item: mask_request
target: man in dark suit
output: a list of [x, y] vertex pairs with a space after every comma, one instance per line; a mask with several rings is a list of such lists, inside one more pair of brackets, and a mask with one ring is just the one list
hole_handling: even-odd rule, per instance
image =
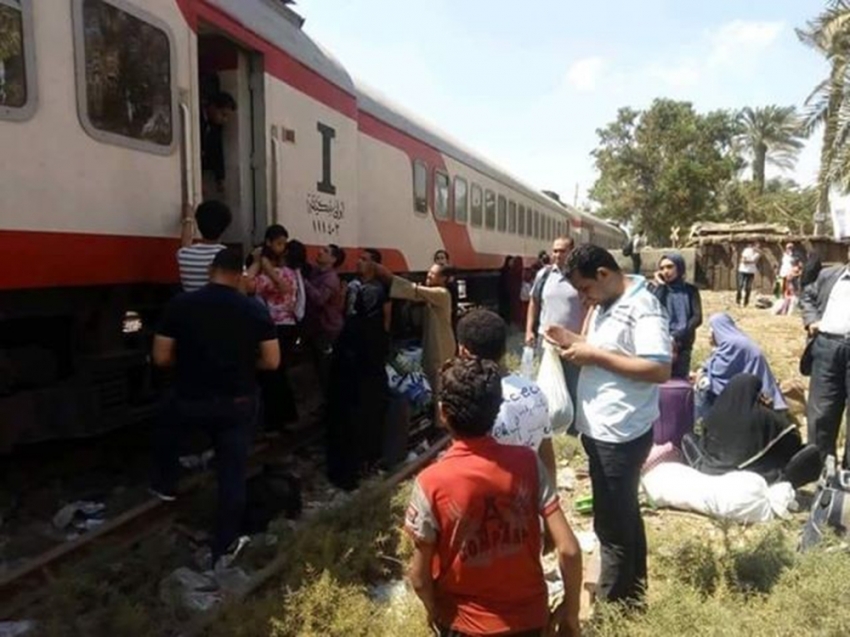
[[[850, 265], [838, 265], [821, 271], [815, 282], [805, 288], [801, 302], [804, 323], [810, 338], [804, 357], [803, 366], [811, 363], [810, 395], [807, 407], [808, 441], [818, 446], [822, 459], [829, 455], [836, 456], [836, 442], [845, 408], [850, 397], [848, 383], [850, 379]], [[850, 459], [850, 440], [845, 446], [843, 463], [846, 468]], [[847, 260], [850, 264], [850, 249]]]

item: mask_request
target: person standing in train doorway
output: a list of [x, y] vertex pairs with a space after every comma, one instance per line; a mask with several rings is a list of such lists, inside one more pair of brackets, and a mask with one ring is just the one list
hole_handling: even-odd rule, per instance
[[[576, 333], [581, 333], [585, 314], [585, 310], [577, 292], [566, 275], [565, 265], [574, 248], [574, 240], [570, 237], [559, 237], [553, 242], [552, 253], [554, 263], [543, 268], [538, 272], [533, 284], [526, 319], [525, 344], [530, 347], [536, 347], [547, 326], [556, 325]], [[562, 361], [569, 395], [575, 405], [577, 387], [580, 368], [567, 361]]]
[[225, 159], [223, 133], [226, 126], [237, 107], [236, 101], [230, 94], [223, 92], [218, 92], [209, 97], [201, 109], [201, 140], [202, 186], [204, 199], [222, 199], [225, 193]]

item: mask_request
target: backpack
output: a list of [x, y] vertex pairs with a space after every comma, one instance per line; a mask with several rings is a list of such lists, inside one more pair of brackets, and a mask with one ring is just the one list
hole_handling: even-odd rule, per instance
[[622, 246], [622, 250], [623, 256], [627, 257], [631, 257], [633, 253], [633, 238], [627, 238], [624, 242]]
[[537, 312], [534, 321], [533, 330], [536, 335], [540, 325], [540, 317], [542, 310], [542, 298], [545, 285], [551, 273], [554, 266], [550, 265], [545, 267], [540, 277], [539, 283], [535, 282], [532, 287], [532, 298], [536, 305]]

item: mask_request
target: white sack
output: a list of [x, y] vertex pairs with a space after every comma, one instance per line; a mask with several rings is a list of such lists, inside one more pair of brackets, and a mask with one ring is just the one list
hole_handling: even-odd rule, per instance
[[762, 476], [752, 472], [737, 471], [718, 476], [706, 475], [686, 465], [675, 463], [664, 463], [655, 467], [644, 475], [642, 483], [647, 495], [654, 506], [662, 508], [672, 508], [700, 513], [713, 517], [743, 523], [767, 522], [774, 517], [773, 504], [780, 510], [788, 489], [776, 484], [773, 493]]

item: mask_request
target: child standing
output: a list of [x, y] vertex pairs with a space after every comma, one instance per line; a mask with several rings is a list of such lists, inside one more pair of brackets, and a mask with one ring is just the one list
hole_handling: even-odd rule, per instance
[[291, 353], [297, 321], [299, 287], [296, 273], [285, 265], [285, 256], [288, 240], [288, 232], [283, 226], [276, 224], [269, 227], [266, 232], [264, 246], [254, 251], [254, 258], [248, 271], [248, 279], [255, 279], [256, 295], [267, 307], [275, 325], [282, 355], [282, 362], [278, 369], [261, 374], [260, 384], [262, 389], [266, 431], [280, 430], [288, 423], [296, 422], [298, 417], [294, 395], [289, 381], [286, 360]]
[[[230, 225], [232, 218], [231, 212], [227, 205], [218, 201], [206, 201], [199, 205], [193, 218], [190, 208], [184, 211], [181, 247], [177, 253], [177, 257], [182, 287], [185, 292], [192, 292], [198, 290], [209, 282], [209, 267], [217, 254], [226, 247], [220, 243], [221, 237]], [[201, 241], [193, 243], [195, 225], [201, 235]]]
[[[459, 635], [520, 635], [534, 637], [551, 634], [573, 637], [579, 633], [578, 617], [581, 580], [581, 554], [575, 537], [559, 505], [557, 493], [549, 475], [532, 448], [499, 444], [490, 434], [503, 400], [500, 367], [494, 362], [471, 357], [451, 360], [443, 367], [439, 411], [454, 443], [438, 461], [421, 472], [415, 481], [404, 527], [415, 543], [409, 574], [411, 585], [425, 607], [430, 622], [440, 637]], [[550, 617], [547, 591], [540, 560], [542, 546], [541, 517], [554, 542], [565, 589], [565, 601]]]

